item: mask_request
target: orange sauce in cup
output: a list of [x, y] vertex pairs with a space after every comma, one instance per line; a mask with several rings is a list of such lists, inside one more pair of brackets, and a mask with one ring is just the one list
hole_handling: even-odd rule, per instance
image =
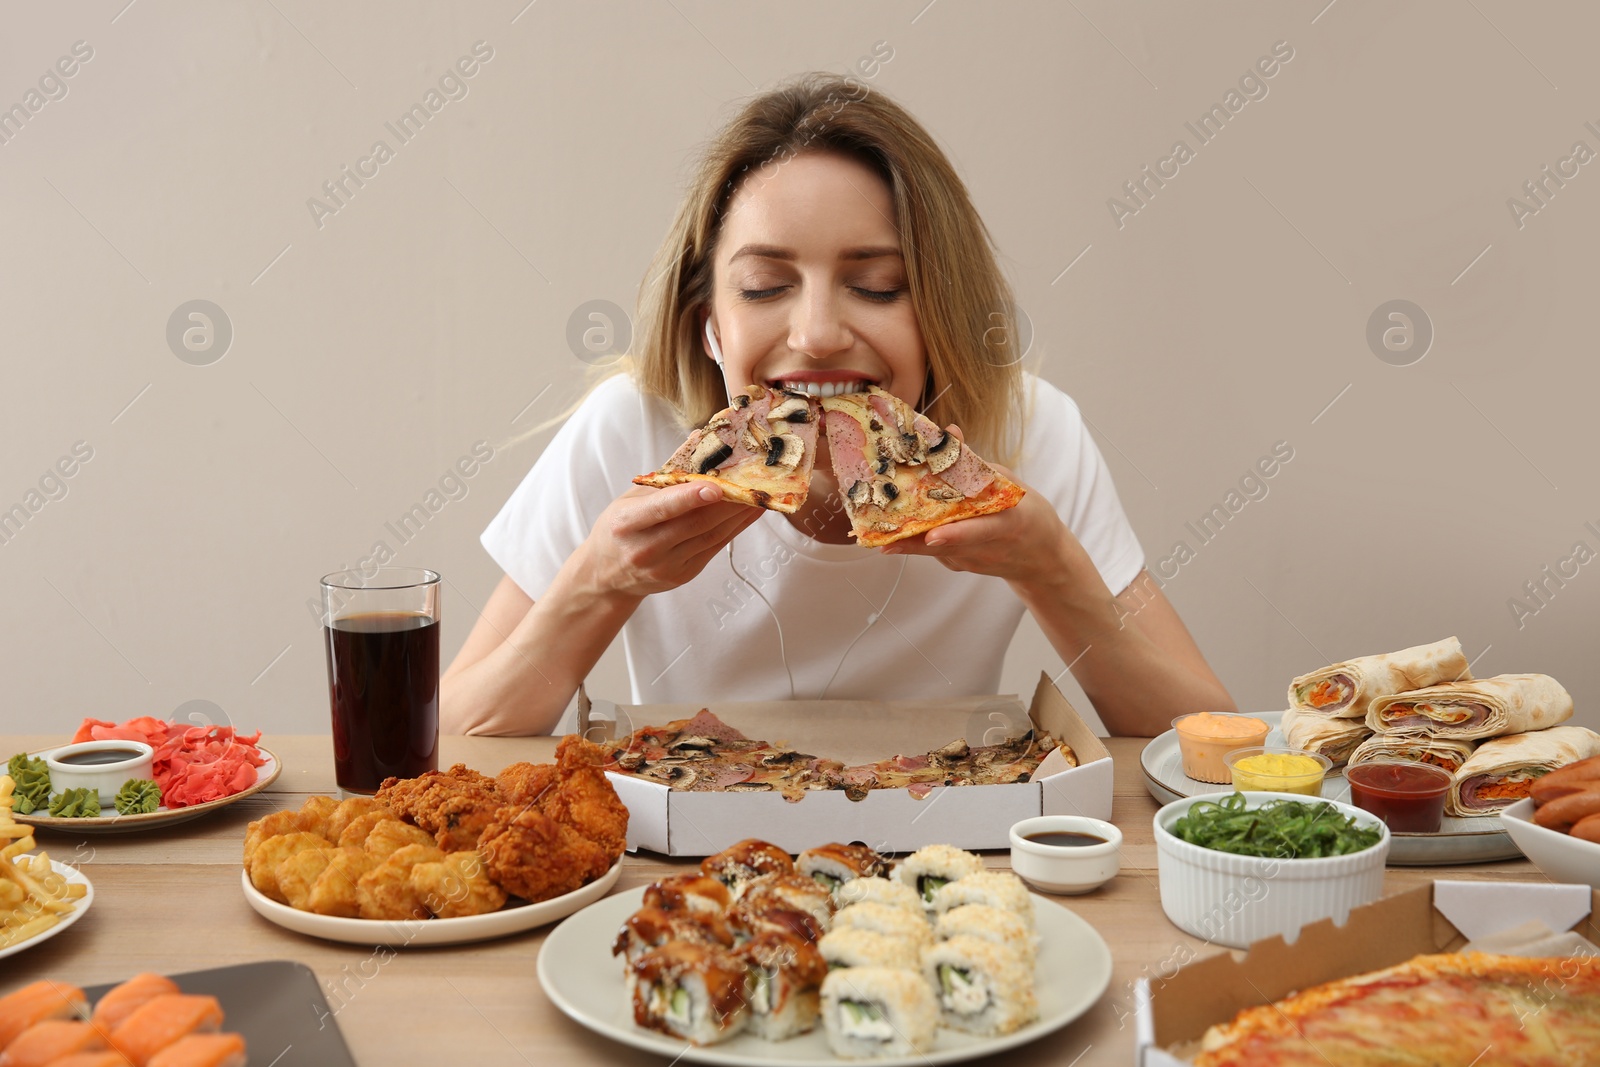
[[1174, 720], [1173, 727], [1178, 737], [1185, 775], [1199, 781], [1223, 784], [1232, 781], [1232, 773], [1224, 758], [1227, 753], [1236, 749], [1261, 745], [1271, 729], [1266, 722], [1249, 716], [1203, 712], [1182, 716]]

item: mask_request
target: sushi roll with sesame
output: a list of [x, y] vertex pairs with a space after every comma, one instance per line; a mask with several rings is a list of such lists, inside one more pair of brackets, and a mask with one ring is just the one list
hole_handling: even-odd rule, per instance
[[999, 945], [968, 935], [958, 935], [923, 951], [922, 972], [929, 988], [937, 992], [941, 1025], [981, 1036], [999, 1036], [1015, 1031], [1039, 1016], [1032, 971], [1013, 952]]
[[749, 1022], [745, 992], [747, 969], [745, 963], [722, 948], [675, 940], [641, 955], [628, 967], [626, 982], [636, 1024], [702, 1045], [716, 1044], [739, 1034]]
[[979, 904], [967, 904], [955, 907], [940, 915], [934, 927], [935, 938], [942, 941], [958, 936], [970, 936], [996, 944], [1014, 953], [1031, 969], [1036, 961], [1038, 936], [1028, 929], [1027, 924], [1015, 914], [989, 905]]
[[728, 912], [727, 921], [739, 944], [767, 931], [786, 932], [813, 942], [823, 936], [825, 930], [811, 912], [790, 907], [781, 902], [769, 899], [750, 902], [741, 901]]
[[929, 923], [920, 915], [915, 915], [891, 905], [866, 902], [845, 907], [835, 915], [834, 929], [860, 929], [869, 930], [907, 943], [917, 950], [934, 942], [934, 935]]
[[744, 840], [702, 861], [701, 872], [724, 883], [736, 900], [741, 897], [748, 883], [764, 875], [796, 873], [794, 864], [787, 852], [767, 842], [752, 838]]
[[149, 1061], [155, 1054], [188, 1034], [218, 1031], [224, 1017], [218, 1000], [213, 996], [181, 994], [161, 994], [147, 1001], [134, 1010], [110, 1035], [112, 1046], [126, 1056], [137, 1067], [148, 1067]]
[[982, 860], [974, 854], [946, 845], [931, 845], [918, 850], [901, 863], [895, 872], [897, 880], [915, 890], [926, 912], [934, 911], [934, 893], [947, 884], [983, 870]]
[[795, 869], [801, 875], [813, 879], [831, 891], [836, 891], [848, 881], [881, 876], [888, 873], [890, 865], [886, 859], [867, 845], [831, 843], [801, 852], [795, 859]]
[[622, 956], [629, 965], [642, 954], [669, 942], [680, 940], [732, 948], [735, 942], [731, 927], [721, 915], [663, 911], [658, 908], [642, 908], [624, 921], [613, 943], [612, 954]]
[[238, 1033], [196, 1033], [184, 1037], [157, 1053], [150, 1059], [148, 1067], [244, 1067], [246, 1060], [246, 1043]]
[[23, 1032], [38, 1023], [49, 1020], [80, 1019], [87, 1015], [85, 996], [80, 988], [71, 985], [47, 980], [40, 980], [0, 997], [0, 1049], [4, 1049]]
[[820, 1015], [820, 987], [829, 970], [816, 945], [802, 938], [774, 931], [761, 934], [738, 949], [735, 954], [748, 966], [747, 1003], [750, 1011], [748, 1029], [760, 1038], [773, 1041], [782, 1040], [813, 1030]]
[[933, 903], [936, 917], [966, 904], [984, 904], [1010, 912], [1023, 921], [1030, 933], [1034, 931], [1034, 908], [1031, 895], [1022, 881], [1013, 874], [999, 871], [983, 871], [967, 875], [936, 890]]
[[919, 966], [921, 945], [892, 937], [873, 930], [850, 928], [838, 928], [823, 936], [817, 946], [830, 970], [865, 967], [914, 970]]
[[829, 1048], [839, 1057], [862, 1058], [909, 1056], [928, 1051], [932, 1046], [939, 1017], [938, 1005], [930, 985], [915, 971], [870, 967], [831, 970], [822, 987], [822, 1013]]
[[762, 876], [747, 883], [740, 899], [741, 907], [759, 910], [769, 905], [804, 912], [812, 916], [823, 931], [829, 929], [835, 908], [835, 903], [831, 892], [813, 880], [794, 874], [774, 874]]
[[663, 878], [646, 887], [642, 900], [642, 906], [672, 912], [721, 915], [733, 904], [733, 897], [724, 883], [710, 876], [685, 874]]
[[863, 877], [844, 882], [834, 893], [835, 899], [840, 908], [859, 903], [878, 903], [900, 908], [920, 918], [925, 914], [921, 900], [914, 889], [900, 882], [881, 877]]

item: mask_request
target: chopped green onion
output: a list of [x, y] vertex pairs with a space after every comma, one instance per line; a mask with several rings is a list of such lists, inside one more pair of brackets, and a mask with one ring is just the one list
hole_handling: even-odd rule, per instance
[[1382, 837], [1380, 829], [1360, 826], [1354, 817], [1343, 815], [1329, 803], [1275, 800], [1251, 809], [1242, 793], [1234, 793], [1218, 801], [1198, 801], [1170, 827], [1175, 837], [1200, 847], [1247, 856], [1282, 859], [1319, 858], [1355, 853], [1376, 845]]

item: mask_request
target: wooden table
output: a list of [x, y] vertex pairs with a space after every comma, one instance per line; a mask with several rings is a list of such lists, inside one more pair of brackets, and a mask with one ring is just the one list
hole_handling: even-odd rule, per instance
[[[314, 969], [337, 1012], [338, 1024], [359, 1064], [480, 1063], [488, 1064], [649, 1064], [663, 1061], [599, 1037], [563, 1017], [544, 997], [534, 971], [544, 931], [454, 948], [404, 949], [378, 967], [371, 948], [320, 941], [285, 931], [254, 914], [240, 887], [241, 846], [247, 823], [279, 808], [297, 808], [308, 794], [335, 792], [330, 739], [325, 736], [278, 736], [267, 741], [286, 769], [271, 789], [198, 820], [167, 829], [128, 835], [41, 834], [38, 842], [56, 858], [79, 865], [96, 887], [95, 905], [74, 927], [46, 943], [0, 962], [0, 993], [45, 976], [85, 985], [119, 980], [141, 970], [173, 973], [268, 959], [295, 959]], [[1181, 961], [1216, 951], [1170, 924], [1160, 908], [1151, 817], [1158, 806], [1145, 790], [1138, 766], [1141, 739], [1110, 739], [1107, 744], [1116, 762], [1113, 819], [1125, 833], [1121, 875], [1096, 893], [1061, 900], [1094, 926], [1111, 946], [1115, 964], [1111, 987], [1091, 1012], [1056, 1034], [1005, 1056], [1006, 1066], [1130, 1064], [1133, 1054], [1132, 988], [1138, 977], [1169, 974]], [[462, 762], [490, 774], [517, 760], [547, 760], [555, 745], [551, 738], [512, 739], [449, 737], [442, 739], [441, 763]], [[1457, 868], [1389, 868], [1384, 879], [1386, 895], [1427, 884], [1436, 877], [1515, 880], [1543, 877], [1525, 860]], [[640, 886], [691, 862], [642, 853], [627, 857], [618, 890]], [[6, 752], [48, 748], [58, 737], [11, 737]], [[271, 1064], [279, 1050], [252, 1049], [251, 1063]], [[990, 866], [1006, 867], [1008, 856], [1003, 850], [985, 855]]]

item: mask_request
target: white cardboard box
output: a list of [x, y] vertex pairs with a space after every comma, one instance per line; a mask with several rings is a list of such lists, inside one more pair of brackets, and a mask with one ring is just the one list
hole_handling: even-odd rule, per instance
[[1469, 942], [1538, 918], [1555, 931], [1575, 930], [1600, 944], [1600, 891], [1568, 884], [1442, 880], [1353, 910], [1343, 927], [1325, 919], [1301, 929], [1292, 946], [1277, 936], [1253, 943], [1242, 960], [1227, 951], [1184, 965], [1168, 980], [1139, 979], [1135, 990], [1136, 1058], [1140, 1067], [1189, 1067], [1190, 1062], [1170, 1050], [1200, 1040], [1209, 1026], [1230, 1020], [1241, 1009], [1257, 1006], [1322, 983], [1399, 964], [1417, 955], [1452, 952]]
[[[1112, 764], [1109, 752], [1047, 676], [1043, 675], [1027, 708], [1015, 696], [908, 702], [831, 700], [719, 704], [709, 710], [750, 738], [779, 742], [797, 750], [858, 765], [900, 754], [923, 754], [963, 737], [971, 744], [991, 743], [1025, 733], [1030, 722], [1070, 746], [1080, 763], [1072, 768], [1058, 752], [1047, 756], [1033, 780], [1019, 784], [935, 788], [920, 801], [904, 789], [872, 789], [861, 801], [850, 800], [842, 790], [810, 791], [793, 803], [774, 793], [673, 791], [658, 783], [615, 773], [610, 779], [630, 812], [628, 846], [676, 856], [706, 856], [749, 836], [763, 839], [793, 853], [831, 841], [862, 841], [884, 852], [906, 852], [937, 842], [970, 849], [1009, 848], [1008, 827], [1021, 819], [1042, 814], [1078, 814], [1109, 820], [1112, 801]], [[691, 717], [704, 705], [607, 705], [582, 697], [579, 709], [579, 732], [593, 741], [623, 736], [640, 727]]]

